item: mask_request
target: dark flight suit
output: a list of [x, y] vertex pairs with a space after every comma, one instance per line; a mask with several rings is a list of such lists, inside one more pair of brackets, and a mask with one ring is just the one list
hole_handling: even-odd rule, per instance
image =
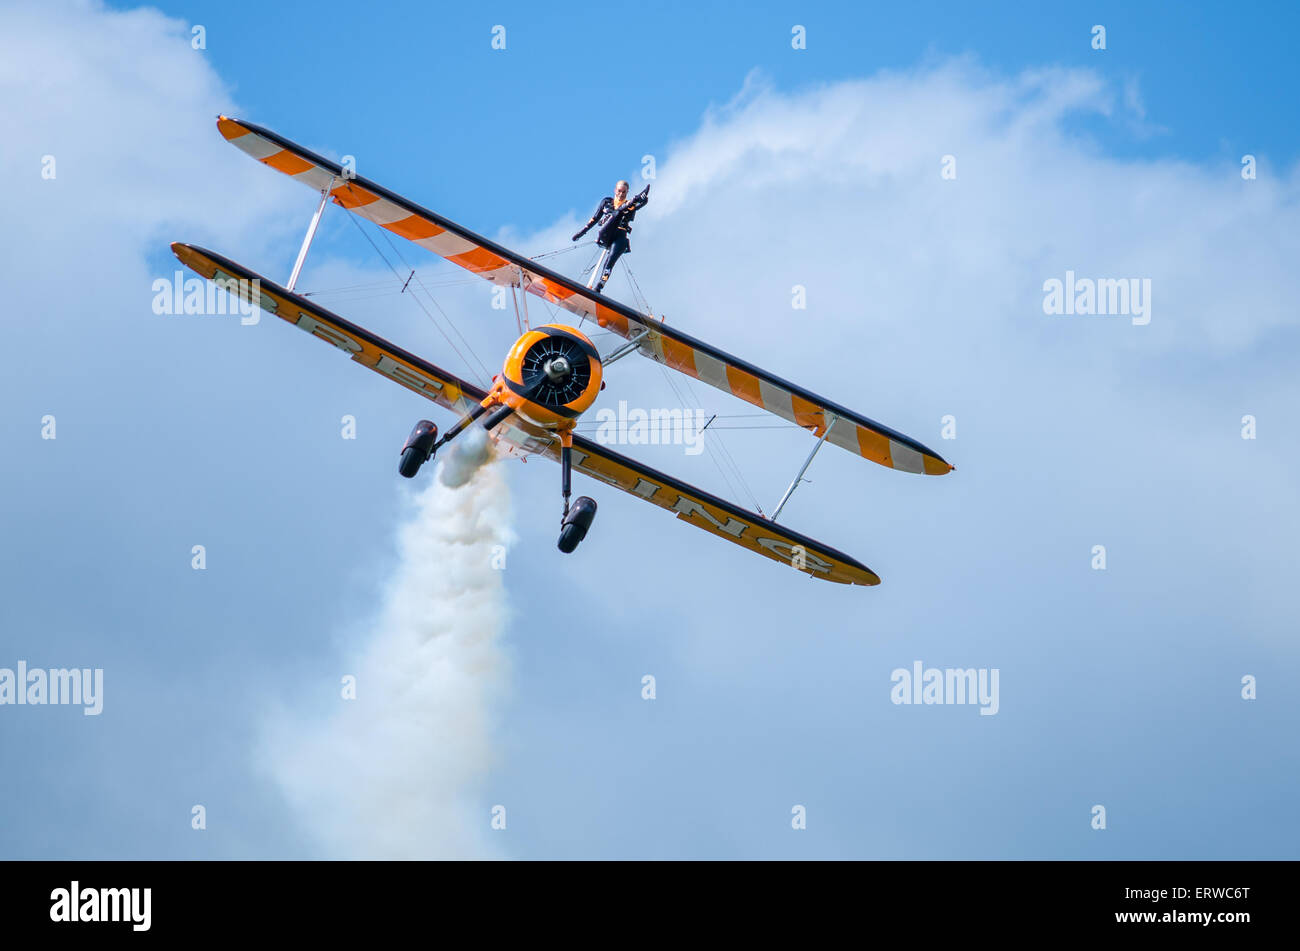
[[648, 196], [646, 191], [617, 205], [612, 197], [604, 197], [586, 225], [573, 239], [576, 240], [597, 223], [601, 222], [596, 244], [608, 250], [601, 276], [594, 288], [599, 294], [609, 278], [615, 263], [623, 254], [630, 252], [629, 235], [632, 221], [639, 207], [643, 206]]

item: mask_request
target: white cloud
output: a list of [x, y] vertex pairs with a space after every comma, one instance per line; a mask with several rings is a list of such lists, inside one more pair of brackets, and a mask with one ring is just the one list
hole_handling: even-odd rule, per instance
[[[0, 170], [10, 183], [11, 212], [23, 239], [17, 250], [34, 250], [37, 265], [87, 254], [86, 238], [112, 235], [109, 247], [97, 240], [92, 257], [121, 250], [152, 253], [179, 235], [198, 242], [218, 237], [247, 244], [292, 203], [264, 171], [240, 159], [214, 130], [216, 114], [234, 109], [229, 89], [209, 64], [206, 52], [190, 48], [190, 25], [147, 8], [121, 12], [110, 11], [94, 0], [57, 4], [13, 3], [0, 10], [0, 28], [9, 39], [0, 70], [0, 119], [5, 123], [7, 147], [0, 154]], [[55, 157], [57, 177], [51, 182], [41, 179], [41, 157], [47, 154]]]
[[[828, 672], [858, 671], [868, 697], [875, 664], [886, 678], [900, 657], [1018, 669], [1022, 693], [996, 719], [1033, 740], [1044, 722], [1119, 687], [1059, 682], [1062, 651], [1116, 652], [1127, 665], [1169, 656], [1134, 632], [1180, 624], [1180, 642], [1218, 658], [1226, 618], [1254, 639], [1292, 645], [1277, 592], [1289, 590], [1297, 448], [1285, 429], [1298, 401], [1293, 371], [1297, 248], [1295, 171], [1244, 183], [1234, 162], [1115, 158], [1077, 132], [1076, 115], [1110, 117], [1125, 97], [1094, 72], [1044, 69], [1006, 78], [961, 61], [783, 93], [757, 77], [661, 158], [651, 204], [639, 217], [628, 262], [659, 312], [694, 334], [935, 446], [960, 467], [942, 480], [902, 476], [827, 448], [782, 519], [865, 560], [886, 582], [872, 591], [828, 590], [585, 479], [574, 488], [598, 497], [602, 513], [575, 557], [554, 552], [559, 470], [541, 462], [511, 468], [523, 538], [503, 581], [517, 603], [560, 603], [591, 623], [541, 623], [507, 635], [528, 649], [527, 695], [511, 728], [515, 752], [587, 751], [605, 728], [615, 734], [584, 793], [591, 820], [557, 824], [565, 848], [595, 850], [626, 823], [636, 796], [647, 823], [673, 805], [705, 817], [753, 807], [755, 789], [717, 774], [779, 733], [809, 744], [822, 725], [800, 711], [811, 699], [826, 716], [844, 717], [845, 695], [821, 690]], [[311, 202], [309, 192], [239, 155], [212, 128], [216, 112], [241, 113], [182, 23], [148, 10], [120, 14], [89, 3], [61, 7], [9, 4], [0, 10], [0, 105], [10, 238], [0, 268], [9, 300], [4, 320], [22, 354], [0, 383], [13, 416], [4, 435], [16, 446], [53, 403], [75, 462], [49, 472], [34, 497], [26, 470], [5, 475], [10, 516], [83, 504], [94, 511], [79, 528], [123, 565], [131, 547], [175, 543], [141, 518], [226, 518], [232, 549], [275, 580], [224, 632], [245, 684], [249, 643], [302, 644], [320, 633], [261, 627], [293, 580], [293, 564], [271, 563], [280, 526], [351, 554], [361, 535], [313, 536], [321, 511], [343, 520], [366, 503], [342, 487], [353, 462], [298, 480], [290, 451], [305, 388], [358, 404], [364, 432], [380, 430], [384, 413], [414, 412], [409, 399], [274, 320], [225, 336], [151, 315], [149, 285], [174, 238], [205, 243], [263, 271], [291, 257]], [[651, 774], [609, 722], [593, 726], [594, 692], [616, 670], [641, 672], [651, 656], [666, 699], [702, 682], [696, 720], [660, 737], [663, 759]], [[1152, 324], [1044, 316], [1042, 283], [1071, 269], [1081, 275], [1152, 279]], [[837, 740], [883, 766], [872, 794], [905, 813], [913, 785], [944, 789], [954, 761], [909, 754], [933, 737], [905, 726], [883, 747], [849, 723]], [[756, 494], [770, 508], [808, 448], [806, 433], [760, 431], [726, 437]], [[439, 290], [439, 299], [489, 365], [511, 342], [513, 319], [489, 308], [487, 286]], [[400, 327], [392, 297], [337, 308], [451, 369], [457, 366], [418, 310]], [[630, 358], [611, 370], [605, 401], [663, 407], [674, 398], [658, 367]], [[710, 458], [632, 446], [632, 453], [708, 488], [725, 490]], [[548, 789], [560, 811], [572, 808], [572, 777], [542, 772], [522, 785], [541, 829]], [[325, 246], [306, 272], [315, 287], [390, 276], [380, 265], [337, 267]], [[508, 243], [535, 251], [567, 245], [574, 221]], [[660, 849], [687, 854], [703, 830], [664, 822]], [[1107, 542], [1113, 565], [1103, 583], [1083, 569], [1092, 543]], [[734, 414], [751, 408], [696, 384], [705, 406]], [[407, 181], [382, 183], [437, 210], [437, 196]], [[139, 630], [141, 651], [167, 649], [173, 631]], [[260, 489], [282, 508], [309, 506], [300, 522], [254, 503]], [[1236, 434], [1243, 412], [1260, 418], [1260, 439], [1248, 444]], [[130, 643], [119, 629], [89, 628], [107, 651]], [[93, 456], [85, 434], [107, 426], [117, 442]], [[1071, 750], [1068, 725], [1052, 723], [1051, 750]], [[940, 416], [957, 415], [959, 439], [938, 440]], [[673, 621], [634, 645], [631, 632], [660, 617]], [[697, 741], [697, 770], [681, 770], [683, 740]], [[790, 310], [791, 285], [808, 287], [808, 311]], [[32, 537], [62, 530], [63, 516], [30, 524]], [[356, 851], [358, 830], [339, 829], [335, 848]], [[40, 179], [41, 155], [56, 155], [58, 179]], [[102, 487], [145, 487], [124, 504]], [[724, 828], [728, 848], [763, 850]], [[230, 699], [219, 690], [209, 709], [229, 717]], [[939, 177], [947, 154], [957, 158], [957, 180]], [[178, 457], [190, 496], [173, 490]], [[323, 554], [309, 568], [337, 581]], [[1105, 625], [1122, 609], [1131, 630]], [[630, 297], [620, 274], [609, 293]], [[926, 846], [900, 837], [894, 851]]]

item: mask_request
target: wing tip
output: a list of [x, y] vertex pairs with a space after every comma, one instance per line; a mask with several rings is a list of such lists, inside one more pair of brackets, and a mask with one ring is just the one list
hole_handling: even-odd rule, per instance
[[923, 474], [939, 476], [945, 475], [955, 470], [955, 465], [949, 463], [941, 457], [932, 452], [927, 451], [923, 456], [922, 469]]
[[218, 114], [216, 123], [218, 130], [227, 141], [231, 140], [247, 134], [249, 130], [242, 125], [239, 121], [223, 114]]
[[873, 587], [881, 584], [881, 578], [876, 572], [860, 562], [841, 553], [839, 557], [840, 563], [835, 569], [826, 573], [822, 573], [812, 568], [804, 567], [797, 569], [811, 578], [847, 586]]

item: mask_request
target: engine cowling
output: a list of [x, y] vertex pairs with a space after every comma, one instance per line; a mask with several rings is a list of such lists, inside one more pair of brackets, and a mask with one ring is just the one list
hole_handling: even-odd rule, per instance
[[535, 424], [549, 429], [568, 428], [594, 401], [601, 388], [602, 368], [597, 349], [585, 335], [573, 328], [561, 325], [545, 325], [529, 331], [519, 338], [508, 353], [502, 371], [502, 400], [521, 416]]

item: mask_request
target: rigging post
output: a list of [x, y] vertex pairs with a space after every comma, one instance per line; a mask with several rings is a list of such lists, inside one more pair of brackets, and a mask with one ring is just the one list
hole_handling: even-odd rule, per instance
[[611, 252], [611, 247], [602, 248], [595, 267], [593, 269], [586, 285], [588, 289], [593, 289], [603, 271], [606, 262]]

